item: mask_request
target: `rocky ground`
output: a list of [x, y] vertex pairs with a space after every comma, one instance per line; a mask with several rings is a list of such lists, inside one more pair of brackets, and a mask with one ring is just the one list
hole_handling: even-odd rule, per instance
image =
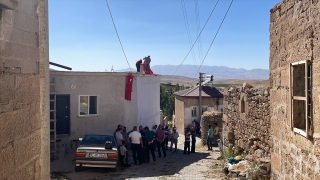
[[225, 176], [222, 172], [223, 162], [217, 159], [221, 156], [218, 147], [214, 147], [212, 151], [207, 151], [207, 146], [200, 146], [200, 138], [197, 139], [196, 153], [187, 154], [183, 154], [183, 146], [184, 138], [182, 135], [179, 139], [178, 148], [178, 152], [174, 153], [170, 151], [167, 151], [167, 157], [158, 158], [156, 153], [156, 165], [151, 164], [133, 165], [133, 160], [129, 149], [129, 163], [131, 160], [131, 167], [113, 173], [111, 170], [100, 168], [86, 168], [80, 172], [74, 172], [74, 152], [70, 152], [57, 160], [51, 161], [51, 176], [52, 180], [70, 180], [68, 179], [77, 180], [125, 180], [129, 179], [154, 180], [194, 180], [217, 179], [225, 179]]

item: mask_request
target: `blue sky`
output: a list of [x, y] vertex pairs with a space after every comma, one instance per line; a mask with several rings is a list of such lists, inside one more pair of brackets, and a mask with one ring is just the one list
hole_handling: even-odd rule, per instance
[[[217, 0], [108, 0], [109, 5], [123, 46], [131, 68], [135, 69], [135, 61], [150, 54], [152, 60], [151, 65], [180, 65], [189, 51], [191, 46], [185, 24], [182, 7], [184, 3], [188, 20], [190, 36], [193, 44], [197, 36], [210, 14]], [[101, 71], [110, 70], [112, 66], [116, 70], [128, 68], [128, 64], [123, 53], [114, 28], [105, 0], [49, 0], [49, 31], [50, 61], [71, 67], [76, 71]], [[276, 5], [281, 0], [235, 0], [205, 60], [204, 65], [251, 69], [258, 68], [269, 69], [269, 25], [270, 9]], [[183, 64], [199, 65], [207, 51], [213, 39], [231, 0], [220, 0], [207, 25], [203, 31], [201, 37]], [[199, 10], [197, 22], [196, 2]]]

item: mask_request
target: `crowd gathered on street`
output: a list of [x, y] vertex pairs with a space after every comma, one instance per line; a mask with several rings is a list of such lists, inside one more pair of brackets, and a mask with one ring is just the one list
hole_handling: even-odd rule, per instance
[[[138, 127], [134, 126], [132, 130], [128, 132], [125, 126], [119, 125], [115, 131], [114, 134], [118, 147], [119, 161], [119, 165], [121, 169], [132, 166], [128, 162], [128, 153], [127, 149], [130, 145], [131, 148], [134, 165], [150, 164], [151, 159], [152, 157], [152, 163], [156, 166], [156, 152], [159, 158], [167, 158], [167, 151], [171, 151], [173, 153], [177, 153], [177, 146], [178, 142], [179, 134], [176, 127], [170, 128], [167, 126], [158, 125], [154, 125], [150, 130], [148, 126], [144, 127], [141, 125]], [[194, 124], [185, 128], [184, 133], [185, 138], [183, 154], [196, 153], [196, 137], [199, 133], [196, 126]], [[208, 137], [207, 142], [208, 150], [212, 150], [212, 146], [217, 145], [217, 142], [219, 130], [217, 123], [214, 123], [213, 128], [209, 124]], [[212, 139], [215, 142], [212, 145]], [[169, 141], [171, 143], [169, 146]]]

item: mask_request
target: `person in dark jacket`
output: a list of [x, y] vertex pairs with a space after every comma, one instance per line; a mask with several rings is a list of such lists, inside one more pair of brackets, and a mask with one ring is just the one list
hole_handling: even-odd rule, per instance
[[145, 131], [141, 125], [139, 127], [139, 131], [141, 134], [142, 139], [143, 143], [143, 148], [141, 148], [141, 156], [142, 162], [144, 162], [145, 164], [146, 160], [146, 152], [147, 142], [145, 134]]
[[191, 131], [191, 153], [195, 153], [195, 150], [196, 146], [195, 148], [196, 144], [196, 132], [194, 128], [192, 126]]
[[189, 155], [190, 153], [190, 138], [191, 132], [190, 134], [189, 128], [185, 128], [185, 137], [184, 150], [184, 154], [188, 153], [187, 152], [187, 150]]
[[140, 72], [140, 66], [142, 63], [142, 59], [141, 59], [137, 61], [136, 64], [137, 72]]
[[149, 151], [150, 153], [151, 151], [151, 153], [153, 160], [154, 164], [156, 164], [156, 162], [154, 148], [153, 143], [154, 145], [155, 137], [156, 137], [154, 132], [149, 130], [149, 129], [146, 125], [145, 130], [146, 133], [145, 134], [147, 143], [146, 152], [146, 158], [148, 165], [150, 161]]
[[165, 144], [165, 149], [168, 150], [168, 146], [169, 136], [169, 131], [167, 126], [164, 128], [163, 129], [165, 133], [165, 142], [164, 140]]

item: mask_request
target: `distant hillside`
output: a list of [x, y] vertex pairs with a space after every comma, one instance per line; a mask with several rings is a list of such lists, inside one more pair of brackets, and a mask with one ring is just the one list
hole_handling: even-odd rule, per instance
[[[206, 73], [207, 74], [214, 75], [214, 79], [217, 80], [233, 79], [246, 80], [265, 80], [269, 79], [269, 70], [265, 69], [254, 69], [250, 70], [242, 69], [231, 68], [223, 66], [202, 66], [200, 72]], [[182, 65], [179, 69], [175, 74], [175, 75], [193, 78], [198, 78], [198, 74], [196, 74], [197, 71], [199, 66], [193, 65]], [[178, 67], [178, 65], [156, 65], [151, 67], [154, 73], [164, 75], [171, 75], [175, 72]], [[116, 70], [120, 72], [126, 71], [129, 71], [129, 69], [124, 69], [122, 70]]]
[[[215, 80], [211, 83], [209, 83], [210, 85], [213, 84], [213, 86], [218, 87], [228, 87], [231, 85], [243, 85], [243, 83], [248, 83], [254, 86], [255, 87], [268, 87], [269, 85], [269, 79], [265, 80], [247, 80], [231, 79], [227, 79], [225, 80]], [[167, 84], [170, 83], [174, 85], [178, 83], [179, 85], [190, 86], [196, 86], [199, 80], [198, 78], [191, 78], [180, 76], [174, 76], [172, 77], [168, 75], [165, 75], [161, 77], [161, 83]]]

